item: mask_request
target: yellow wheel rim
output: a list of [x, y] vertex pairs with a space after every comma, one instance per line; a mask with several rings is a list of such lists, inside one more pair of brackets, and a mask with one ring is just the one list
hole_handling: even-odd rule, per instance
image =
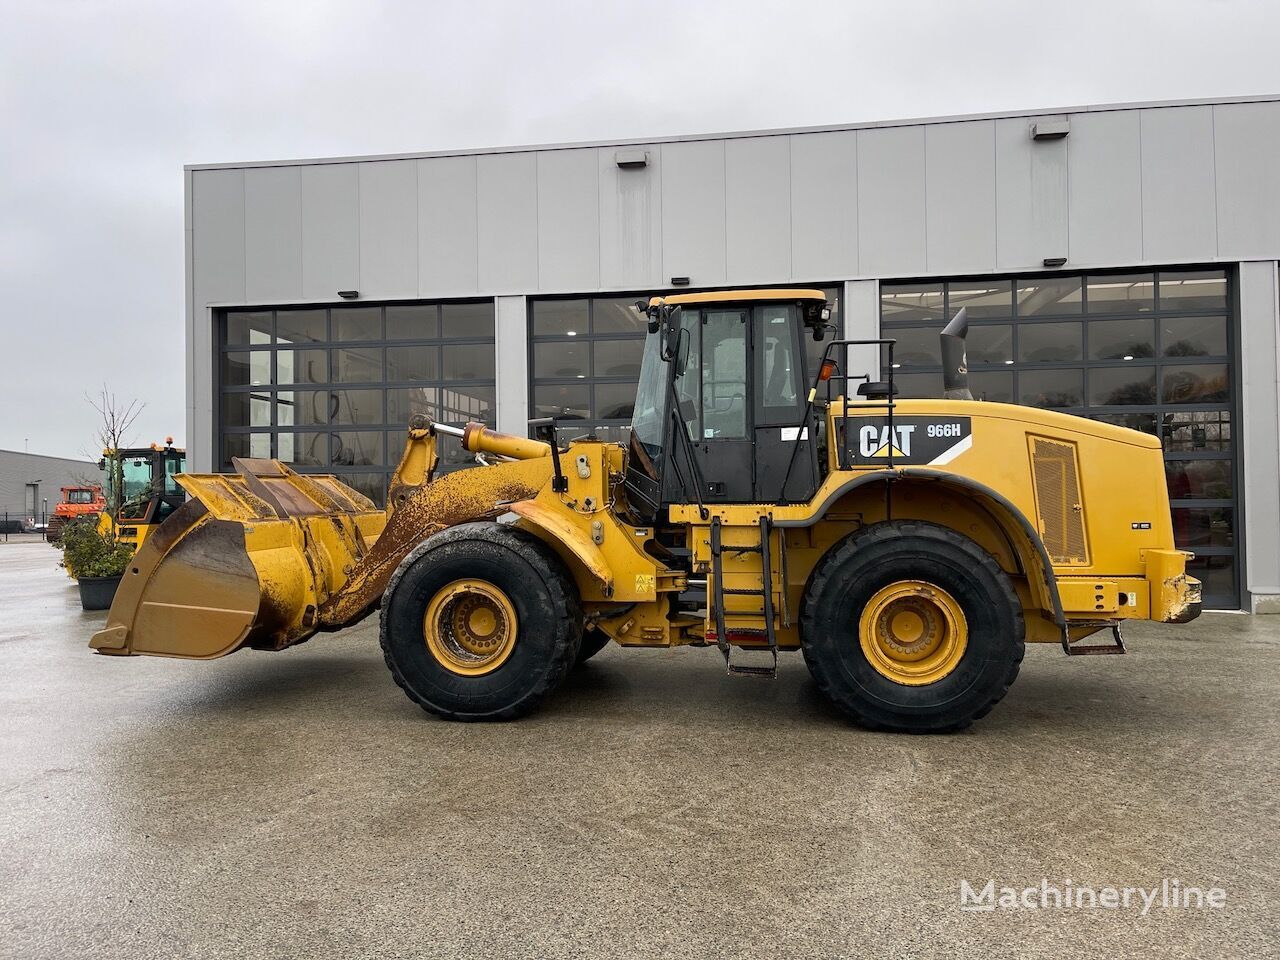
[[967, 647], [968, 629], [963, 610], [951, 595], [937, 586], [919, 580], [903, 580], [889, 584], [875, 593], [864, 608], [859, 625], [860, 646], [867, 660], [878, 673], [896, 683], [912, 686], [934, 683], [948, 676], [961, 660]]
[[455, 674], [471, 677], [486, 675], [498, 669], [511, 655], [517, 638], [517, 619], [513, 605], [504, 592], [491, 583], [475, 579], [461, 579], [442, 587], [428, 603], [423, 622], [424, 637], [430, 653], [441, 666]]

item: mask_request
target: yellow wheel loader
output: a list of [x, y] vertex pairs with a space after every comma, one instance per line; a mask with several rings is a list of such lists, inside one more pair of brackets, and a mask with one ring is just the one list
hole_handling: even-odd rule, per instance
[[[1141, 433], [1040, 409], [971, 400], [966, 386], [963, 310], [943, 332], [946, 397], [898, 400], [893, 382], [893, 341], [830, 340], [811, 371], [802, 337], [828, 338], [830, 311], [820, 290], [790, 289], [683, 294], [641, 301], [649, 327], [628, 444], [583, 436], [560, 445], [555, 421], [533, 421], [534, 439], [414, 420], [383, 511], [331, 476], [298, 475], [277, 461], [236, 459], [234, 475], [184, 475], [177, 479], [191, 496], [141, 547], [92, 646], [100, 653], [215, 658], [245, 647], [278, 651], [381, 610], [381, 646], [393, 677], [410, 698], [435, 715], [464, 721], [515, 717], [535, 708], [575, 666], [611, 640], [625, 647], [716, 646], [730, 673], [774, 677], [779, 651], [800, 651], [822, 690], [856, 721], [872, 729], [954, 731], [985, 715], [1015, 680], [1026, 642], [1058, 643], [1067, 654], [1124, 652], [1120, 626], [1126, 618], [1185, 623], [1199, 613], [1200, 584], [1184, 573], [1188, 554], [1175, 550], [1159, 440]], [[452, 433], [485, 465], [435, 478], [437, 436]], [[853, 354], [880, 350], [883, 381], [848, 373]]]
[[99, 531], [137, 549], [186, 498], [175, 479], [185, 466], [185, 451], [173, 446], [173, 437], [167, 437], [163, 447], [153, 442], [149, 447], [105, 449], [98, 467], [106, 473], [106, 508], [99, 515]]
[[[167, 437], [164, 446], [154, 443], [147, 447], [104, 449], [97, 467], [105, 474], [105, 497], [100, 490], [101, 503], [84, 512], [96, 515], [96, 529], [102, 536], [112, 538], [135, 551], [166, 518], [185, 502], [186, 497], [176, 478], [185, 466], [185, 451], [173, 446], [173, 437]], [[75, 580], [76, 572], [70, 558], [64, 557], [63, 565], [68, 575]]]

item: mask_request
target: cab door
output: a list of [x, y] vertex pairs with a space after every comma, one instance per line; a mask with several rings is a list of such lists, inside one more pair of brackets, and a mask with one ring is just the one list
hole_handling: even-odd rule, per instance
[[793, 304], [759, 304], [753, 310], [750, 341], [754, 451], [754, 503], [809, 502], [816, 489], [816, 467], [815, 446], [809, 432], [813, 426], [802, 423], [806, 410], [806, 388], [805, 355], [801, 338], [805, 334]]
[[696, 322], [689, 325], [691, 338], [689, 360], [682, 375], [676, 380], [676, 392], [680, 407], [680, 417], [688, 431], [703, 480], [702, 499], [706, 502], [749, 502], [753, 499], [754, 458], [749, 381], [748, 344], [750, 308], [710, 307], [698, 311]]

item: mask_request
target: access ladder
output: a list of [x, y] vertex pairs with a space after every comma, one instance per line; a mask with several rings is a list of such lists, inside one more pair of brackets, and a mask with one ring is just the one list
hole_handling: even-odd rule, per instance
[[[777, 673], [777, 643], [775, 621], [774, 588], [770, 544], [773, 527], [771, 515], [760, 515], [758, 523], [758, 541], [746, 544], [724, 544], [724, 527], [719, 517], [712, 518], [710, 529], [711, 581], [708, 599], [715, 625], [715, 641], [725, 659], [727, 674], [775, 678]], [[760, 557], [759, 588], [730, 588], [725, 586], [725, 554], [735, 555], [756, 554]], [[730, 634], [735, 638], [763, 637], [772, 658], [772, 665], [752, 665], [734, 662]], [[762, 608], [751, 611], [728, 611], [729, 615], [760, 617], [763, 627], [734, 628], [730, 631], [726, 627], [725, 598], [733, 596], [759, 597]], [[783, 569], [781, 578], [783, 586], [782, 601], [785, 607], [785, 545], [779, 540], [779, 554]]]

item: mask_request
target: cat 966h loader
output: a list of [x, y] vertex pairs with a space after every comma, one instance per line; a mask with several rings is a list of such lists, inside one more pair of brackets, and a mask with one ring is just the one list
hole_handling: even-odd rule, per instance
[[[1054, 412], [969, 399], [961, 313], [943, 332], [945, 398], [896, 400], [891, 341], [830, 340], [816, 369], [807, 369], [803, 336], [830, 337], [829, 308], [817, 290], [756, 290], [684, 294], [643, 301], [650, 325], [627, 445], [584, 436], [560, 446], [554, 421], [531, 424], [536, 439], [500, 434], [474, 422], [461, 429], [415, 419], [383, 510], [330, 476], [298, 475], [277, 461], [240, 459], [233, 475], [183, 475], [177, 480], [191, 496], [141, 547], [92, 646], [100, 653], [216, 658], [245, 647], [277, 651], [380, 611], [382, 648], [391, 673], [408, 696], [432, 713], [455, 719], [511, 718], [534, 708], [574, 667], [612, 640], [625, 647], [717, 646], [730, 673], [772, 676], [779, 651], [800, 651], [822, 690], [854, 719], [872, 728], [927, 732], [960, 728], [988, 712], [1015, 679], [1026, 642], [1057, 642], [1067, 654], [1124, 652], [1119, 625], [1127, 618], [1183, 623], [1199, 614], [1199, 583], [1185, 574], [1186, 553], [1175, 550], [1159, 440], [1141, 433]], [[486, 465], [436, 478], [436, 438], [451, 432]], [[848, 374], [850, 355], [859, 348], [882, 351], [883, 381]]]

